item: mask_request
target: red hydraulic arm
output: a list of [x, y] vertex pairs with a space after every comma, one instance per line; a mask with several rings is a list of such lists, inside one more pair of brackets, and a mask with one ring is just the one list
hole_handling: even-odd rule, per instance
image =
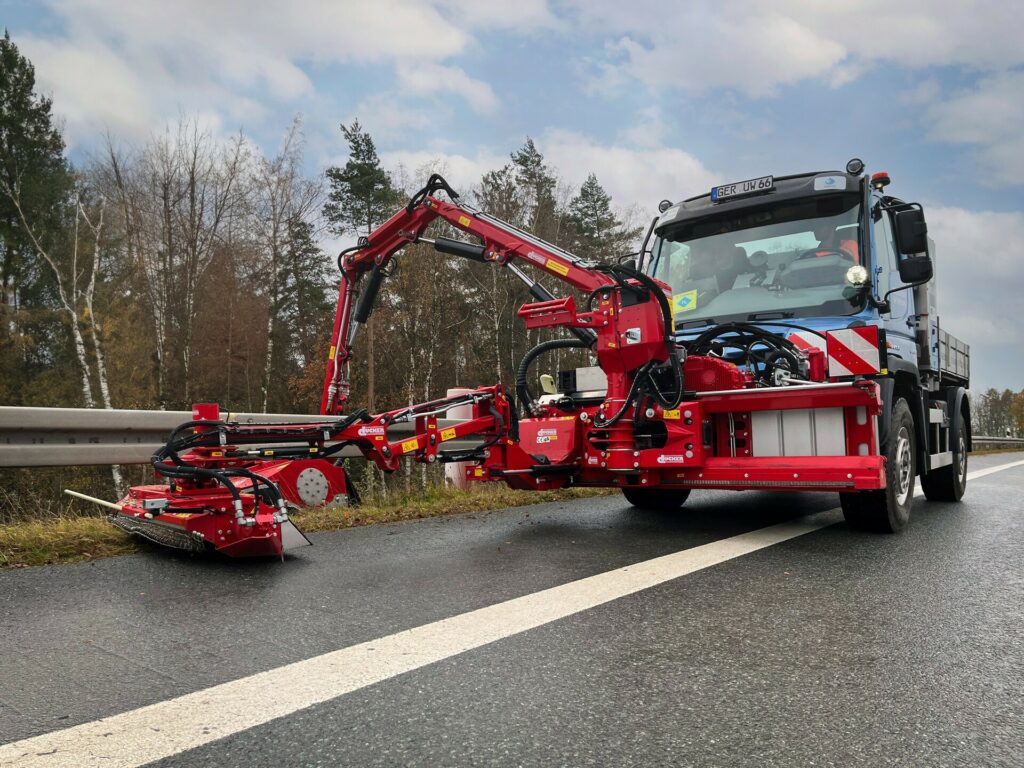
[[[441, 252], [510, 268], [522, 279], [533, 282], [511, 263], [516, 259], [528, 263], [581, 291], [592, 293], [608, 287], [608, 293], [601, 298], [603, 315], [587, 318], [570, 313], [541, 320], [544, 312], [539, 306], [528, 326], [549, 325], [581, 328], [598, 327], [614, 314], [612, 293], [619, 280], [598, 265], [581, 259], [514, 226], [465, 204], [440, 200], [433, 194], [443, 189], [454, 202], [459, 197], [436, 173], [410, 203], [356, 246], [342, 253], [338, 262], [342, 274], [321, 405], [321, 414], [343, 413], [349, 396], [349, 367], [353, 357], [353, 346], [359, 327], [366, 323], [389, 262], [402, 247], [418, 242], [428, 242]], [[439, 237], [432, 240], [421, 236], [434, 219], [442, 219], [450, 225], [482, 240], [481, 244], [468, 243]], [[646, 324], [653, 330], [664, 321], [656, 302], [644, 301], [644, 311], [650, 315]], [[664, 327], [657, 331], [656, 347], [664, 345]], [[630, 356], [639, 360], [633, 369], [646, 362], [641, 353]], [[605, 343], [619, 344], [619, 340], [610, 337]], [[637, 286], [636, 292], [647, 290]]]

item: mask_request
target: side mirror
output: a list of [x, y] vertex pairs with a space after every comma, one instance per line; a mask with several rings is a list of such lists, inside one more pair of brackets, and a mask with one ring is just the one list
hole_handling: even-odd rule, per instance
[[928, 249], [927, 226], [923, 211], [920, 207], [908, 207], [893, 213], [896, 242], [899, 254], [898, 259], [898, 270], [903, 283], [919, 283], [929, 281], [933, 274], [933, 267]]

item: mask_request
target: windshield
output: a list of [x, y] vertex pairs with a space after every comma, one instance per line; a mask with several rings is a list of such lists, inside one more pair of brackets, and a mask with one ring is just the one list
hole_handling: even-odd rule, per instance
[[861, 292], [852, 290], [845, 278], [850, 267], [863, 262], [859, 223], [860, 208], [858, 195], [832, 195], [780, 202], [773, 206], [729, 212], [723, 215], [682, 222], [662, 232], [654, 244], [651, 274], [672, 287], [674, 315], [678, 326], [696, 320], [723, 322], [853, 313], [861, 305]]

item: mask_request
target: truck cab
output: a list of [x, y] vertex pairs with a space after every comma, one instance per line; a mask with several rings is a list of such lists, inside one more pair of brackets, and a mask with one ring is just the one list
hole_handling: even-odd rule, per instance
[[[867, 175], [862, 162], [854, 158], [843, 171], [829, 170], [780, 177], [768, 176], [719, 185], [704, 194], [675, 203], [663, 202], [641, 258], [643, 271], [671, 286], [671, 302], [677, 340], [683, 346], [715, 326], [757, 327], [781, 335], [802, 349], [818, 348], [827, 356], [829, 382], [871, 377], [879, 383], [884, 403], [879, 425], [880, 453], [886, 457], [889, 488], [879, 491], [840, 494], [847, 519], [856, 527], [895, 531], [907, 524], [916, 478], [930, 500], [959, 500], [965, 488], [967, 454], [970, 450], [969, 348], [941, 327], [936, 299], [935, 244], [929, 239], [922, 207], [888, 195], [889, 175], [883, 172]], [[844, 366], [848, 354], [856, 362], [857, 348], [831, 354], [826, 339], [831, 331], [877, 326], [879, 343], [874, 371]], [[756, 378], [769, 367], [750, 350], [730, 347], [726, 335], [716, 353]]]

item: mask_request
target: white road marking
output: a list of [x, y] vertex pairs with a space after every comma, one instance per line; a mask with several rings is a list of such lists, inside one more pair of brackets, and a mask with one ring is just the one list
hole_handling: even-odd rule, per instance
[[[109, 717], [0, 746], [0, 765], [22, 768], [55, 768], [59, 766], [132, 768], [178, 754], [396, 676], [650, 588], [666, 582], [832, 525], [840, 520], [837, 509], [778, 524], [603, 573], [397, 633]], [[1023, 465], [1024, 460], [970, 472], [969, 480]]]
[[968, 473], [968, 481], [980, 478], [997, 472], [1021, 466], [1024, 466], [1024, 460], [1018, 461], [986, 468], [972, 471]]

